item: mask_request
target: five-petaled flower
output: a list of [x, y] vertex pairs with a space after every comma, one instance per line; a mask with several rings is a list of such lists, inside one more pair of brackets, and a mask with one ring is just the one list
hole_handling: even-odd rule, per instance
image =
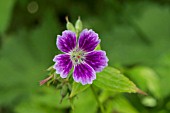
[[63, 31], [61, 37], [59, 34], [57, 37], [57, 42], [56, 42], [58, 49], [65, 53], [66, 54], [60, 54], [55, 56], [53, 60], [55, 63], [54, 67], [53, 67], [58, 75], [59, 73], [62, 78], [66, 78], [72, 68], [73, 67], [74, 67], [73, 74], [73, 79], [77, 82], [81, 82], [83, 85], [88, 84], [92, 84], [93, 80], [97, 79], [96, 78], [96, 72], [99, 72], [103, 70], [108, 64], [108, 59], [106, 55], [105, 51], [99, 50], [94, 50], [96, 47], [100, 42], [100, 40], [97, 33], [96, 33], [92, 30], [90, 30], [84, 29], [80, 34], [78, 41], [76, 38], [76, 34], [73, 32], [69, 30], [67, 30]]

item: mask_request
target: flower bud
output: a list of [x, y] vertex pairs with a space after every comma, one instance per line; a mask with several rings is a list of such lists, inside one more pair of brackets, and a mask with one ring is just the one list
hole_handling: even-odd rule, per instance
[[63, 88], [62, 87], [62, 84], [58, 84], [56, 88], [59, 89]]
[[63, 98], [67, 95], [68, 91], [68, 86], [67, 85], [63, 85], [62, 89], [61, 90], [61, 95]]
[[67, 23], [66, 26], [67, 30], [72, 30], [70, 31], [76, 32], [75, 28], [71, 22], [70, 23], [67, 16], [66, 15], [66, 19]]
[[67, 94], [68, 92], [68, 86], [65, 84], [64, 84], [61, 90], [60, 95], [61, 93], [61, 98], [60, 103], [62, 103], [62, 101]]
[[40, 86], [41, 86], [50, 80], [53, 76], [52, 74], [51, 76], [50, 76], [47, 78], [43, 80], [42, 80], [39, 82]]
[[83, 27], [82, 22], [79, 16], [78, 19], [75, 24], [76, 32], [79, 32], [77, 33], [81, 32]]
[[71, 84], [70, 83], [66, 84], [68, 85], [68, 89], [70, 93], [72, 90]]

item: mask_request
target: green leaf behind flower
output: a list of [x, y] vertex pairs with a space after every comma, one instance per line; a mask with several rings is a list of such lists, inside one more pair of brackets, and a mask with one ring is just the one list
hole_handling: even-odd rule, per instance
[[96, 50], [101, 50], [101, 47], [99, 43], [95, 49]]
[[121, 75], [120, 71], [111, 67], [106, 67], [102, 72], [98, 73], [97, 74], [97, 78], [94, 82], [95, 85], [105, 90], [108, 90], [116, 92], [123, 92], [134, 93], [138, 92], [138, 89], [135, 84], [122, 74]]

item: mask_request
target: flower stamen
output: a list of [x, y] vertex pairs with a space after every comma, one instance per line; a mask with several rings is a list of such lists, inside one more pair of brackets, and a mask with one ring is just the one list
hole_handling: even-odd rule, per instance
[[80, 59], [82, 57], [78, 55], [77, 58]]
[[85, 57], [84, 51], [81, 50], [76, 48], [77, 49], [73, 50], [70, 54], [70, 58], [72, 61], [74, 65], [76, 65], [82, 63], [84, 61]]

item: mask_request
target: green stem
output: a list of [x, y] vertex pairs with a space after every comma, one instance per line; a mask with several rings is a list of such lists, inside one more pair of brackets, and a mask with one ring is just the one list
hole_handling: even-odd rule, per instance
[[72, 68], [66, 79], [68, 81], [73, 72], [73, 68]]
[[102, 104], [99, 100], [98, 96], [95, 91], [95, 90], [92, 85], [90, 85], [91, 91], [92, 89], [93, 95], [94, 95], [97, 102], [99, 106], [102, 113], [105, 113], [104, 108]]

